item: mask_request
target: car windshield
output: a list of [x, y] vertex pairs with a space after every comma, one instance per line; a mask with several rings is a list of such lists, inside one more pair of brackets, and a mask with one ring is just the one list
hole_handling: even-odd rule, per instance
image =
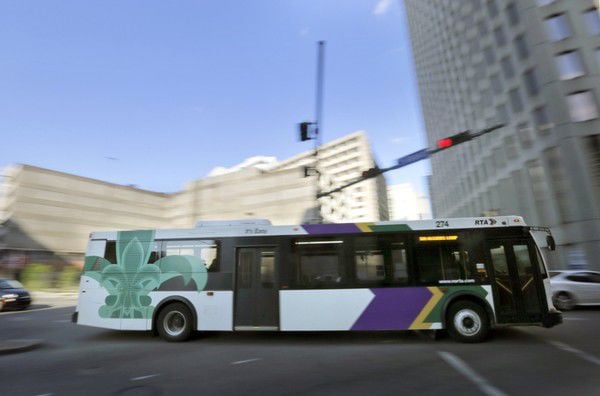
[[0, 289], [8, 289], [19, 288], [23, 288], [23, 285], [19, 282], [15, 280], [10, 280], [2, 279], [4, 280], [0, 280]]

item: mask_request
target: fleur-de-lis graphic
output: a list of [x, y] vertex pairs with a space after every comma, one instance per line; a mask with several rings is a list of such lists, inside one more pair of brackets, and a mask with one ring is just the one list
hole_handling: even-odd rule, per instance
[[188, 284], [193, 278], [198, 291], [203, 290], [207, 282], [207, 275], [206, 268], [198, 256], [168, 256], [161, 259], [152, 264], [148, 264], [154, 239], [154, 231], [124, 231], [117, 234], [117, 263], [111, 263], [102, 257], [94, 256], [86, 256], [83, 274], [96, 280], [109, 294], [105, 300], [105, 304], [99, 308], [99, 315], [104, 318], [137, 319], [148, 319], [152, 317], [153, 310], [152, 299], [148, 294], [159, 287], [163, 283], [175, 277], [182, 277], [184, 284]]

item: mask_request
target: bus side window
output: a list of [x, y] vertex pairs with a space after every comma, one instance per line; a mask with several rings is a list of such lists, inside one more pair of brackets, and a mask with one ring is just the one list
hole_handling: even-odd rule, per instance
[[417, 247], [415, 260], [419, 275], [419, 281], [422, 283], [436, 283], [442, 280], [458, 280], [473, 279], [474, 274], [469, 258], [469, 252], [461, 248], [458, 244], [437, 243], [425, 242]]
[[108, 241], [107, 240], [105, 249], [104, 258], [105, 259], [110, 262], [110, 263], [115, 264], [117, 263], [116, 252], [116, 242], [114, 241]]
[[340, 287], [343, 282], [343, 258], [342, 254], [343, 240], [308, 240], [296, 240], [294, 243], [294, 251], [297, 261], [297, 277], [296, 286], [299, 288], [325, 288]]
[[391, 255], [392, 281], [394, 283], [407, 284], [409, 279], [408, 274], [407, 251], [406, 247], [404, 242], [393, 242], [390, 246]]
[[208, 272], [219, 272], [219, 258], [218, 260], [219, 245], [218, 241], [212, 240], [168, 240], [164, 242], [163, 247], [162, 257], [177, 255], [194, 256], [199, 257], [202, 263], [207, 269]]
[[363, 236], [354, 238], [354, 252], [355, 272], [356, 278], [358, 282], [374, 282], [386, 280], [386, 273], [384, 263], [384, 250], [382, 242], [378, 237], [374, 236], [362, 237]]

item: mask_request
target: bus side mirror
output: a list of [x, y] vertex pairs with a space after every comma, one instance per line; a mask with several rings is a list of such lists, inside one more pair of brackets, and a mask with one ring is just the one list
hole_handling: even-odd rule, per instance
[[553, 236], [551, 235], [547, 235], [546, 240], [548, 249], [553, 252], [556, 248], [556, 244]]

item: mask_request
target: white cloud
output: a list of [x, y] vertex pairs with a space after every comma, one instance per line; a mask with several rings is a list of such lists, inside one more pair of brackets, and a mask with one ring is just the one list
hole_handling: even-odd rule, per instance
[[392, 4], [392, 0], [379, 0], [374, 9], [373, 12], [374, 15], [382, 15], [388, 12]]
[[405, 143], [406, 139], [402, 137], [395, 137], [390, 140], [392, 144], [400, 144]]
[[307, 27], [305, 27], [301, 29], [299, 33], [300, 36], [308, 36], [310, 33], [310, 29]]

